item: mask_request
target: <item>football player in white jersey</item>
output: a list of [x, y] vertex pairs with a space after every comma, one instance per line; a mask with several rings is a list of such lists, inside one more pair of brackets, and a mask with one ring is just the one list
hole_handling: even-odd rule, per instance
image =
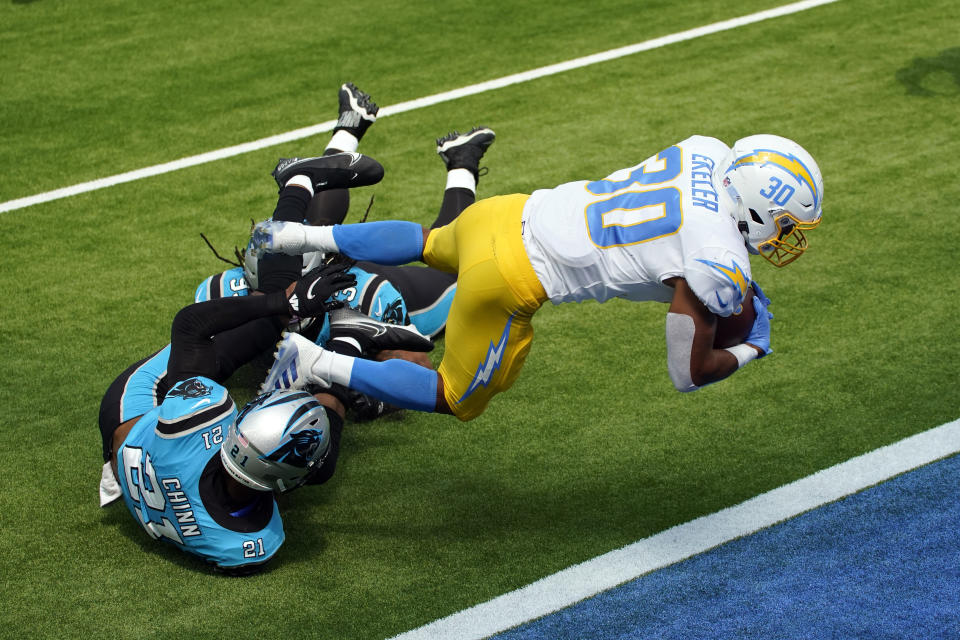
[[[255, 246], [263, 251], [296, 254], [317, 250], [342, 253], [351, 258], [395, 265], [421, 259], [434, 268], [458, 273], [458, 288], [448, 317], [445, 354], [437, 372], [403, 362], [368, 362], [327, 352], [292, 334], [282, 340], [264, 388], [330, 383], [346, 385], [405, 408], [450, 413], [466, 421], [480, 415], [493, 395], [512, 386], [533, 341], [532, 316], [543, 303], [621, 298], [669, 303], [666, 324], [668, 371], [677, 390], [690, 391], [728, 376], [752, 360], [770, 353], [769, 301], [752, 280], [748, 254], [760, 255], [778, 267], [790, 263], [807, 249], [806, 232], [820, 224], [824, 183], [813, 157], [793, 141], [774, 135], [753, 135], [737, 141], [732, 148], [715, 138], [693, 136], [602, 180], [573, 182], [532, 193], [493, 197], [476, 202], [449, 225], [429, 231], [414, 223], [396, 221], [317, 227], [278, 222], [261, 223], [254, 231]], [[717, 319], [739, 313], [749, 295], [757, 317], [745, 341], [728, 349], [714, 348]]]

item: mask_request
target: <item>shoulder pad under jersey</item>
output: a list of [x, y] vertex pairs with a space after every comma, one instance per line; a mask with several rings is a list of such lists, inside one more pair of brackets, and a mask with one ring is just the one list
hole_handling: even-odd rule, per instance
[[203, 428], [231, 416], [235, 409], [235, 405], [226, 388], [210, 379], [200, 376], [195, 376], [178, 382], [167, 393], [160, 407], [156, 430], [161, 437], [175, 437], [187, 434], [199, 428]]
[[728, 249], [709, 247], [698, 250], [686, 257], [684, 268], [686, 281], [695, 294], [707, 307], [714, 314], [725, 317], [740, 312], [751, 280], [750, 263], [745, 253], [741, 255]]
[[244, 276], [243, 267], [236, 267], [207, 278], [196, 288], [194, 302], [202, 302], [208, 300], [234, 296], [245, 296], [249, 294], [249, 286]]

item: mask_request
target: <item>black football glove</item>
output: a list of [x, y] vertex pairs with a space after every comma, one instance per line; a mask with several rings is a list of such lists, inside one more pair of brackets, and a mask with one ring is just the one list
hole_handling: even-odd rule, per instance
[[325, 313], [343, 306], [344, 302], [330, 300], [331, 296], [344, 289], [356, 286], [356, 277], [346, 271], [350, 265], [339, 263], [332, 263], [315, 268], [303, 276], [297, 281], [293, 293], [288, 299], [291, 315], [295, 317], [322, 317]]

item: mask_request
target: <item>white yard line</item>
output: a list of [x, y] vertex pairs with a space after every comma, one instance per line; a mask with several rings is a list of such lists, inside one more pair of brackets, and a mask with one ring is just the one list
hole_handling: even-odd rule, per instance
[[[768, 10], [688, 30], [639, 43], [523, 72], [453, 90], [384, 107], [379, 112], [379, 117], [389, 116], [536, 79], [693, 39], [832, 3], [838, 0], [805, 0]], [[23, 208], [215, 161], [301, 139], [332, 130], [337, 121], [332, 120], [253, 141], [79, 184], [0, 203], [0, 213]]]
[[394, 637], [392, 640], [479, 640], [559, 610], [611, 588], [781, 522], [937, 460], [960, 452], [960, 419], [829, 468], [726, 509], [677, 526], [627, 546], [566, 569], [507, 594]]

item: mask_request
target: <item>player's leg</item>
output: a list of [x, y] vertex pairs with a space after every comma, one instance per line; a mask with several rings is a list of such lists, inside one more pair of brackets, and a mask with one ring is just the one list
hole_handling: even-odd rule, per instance
[[525, 256], [520, 235], [521, 214], [528, 196], [512, 195], [481, 200], [470, 207], [452, 224], [431, 232], [423, 258], [430, 265], [440, 255], [456, 252], [459, 271], [456, 291], [446, 325], [446, 349], [438, 370], [443, 382], [445, 401], [452, 411], [460, 420], [468, 420], [480, 415], [493, 396], [511, 387], [523, 366], [533, 339], [532, 316], [546, 298]]
[[510, 387], [521, 370], [532, 340], [531, 316], [546, 298], [530, 266], [515, 261], [515, 251], [523, 251], [520, 235], [520, 218], [526, 195], [494, 198], [477, 202], [452, 223], [430, 233], [423, 259], [433, 265], [455, 262], [459, 269], [458, 286], [448, 316], [445, 355], [436, 373], [403, 361], [372, 362], [364, 360], [329, 359], [319, 373], [334, 376], [336, 381], [402, 407], [425, 411], [448, 410], [462, 420], [470, 420], [482, 412], [493, 395]]
[[[254, 230], [254, 243], [263, 251], [297, 254], [312, 251], [337, 252], [354, 259], [389, 265], [399, 265], [420, 260], [426, 231], [414, 223], [399, 221], [382, 221], [357, 225], [339, 225], [311, 228], [306, 228], [301, 225], [276, 225], [262, 223]], [[475, 191], [480, 172], [479, 162], [495, 138], [494, 132], [486, 127], [476, 127], [466, 134], [452, 133], [437, 140], [437, 149], [447, 168], [447, 183], [440, 212], [431, 229], [448, 224], [465, 208], [475, 200]], [[448, 267], [446, 271], [455, 272], [456, 268]]]
[[[400, 293], [411, 322], [423, 333], [432, 337], [438, 336], [443, 330], [456, 287], [456, 274], [422, 266], [388, 266], [362, 262], [358, 266], [368, 271], [385, 277]], [[475, 202], [480, 160], [494, 139], [494, 132], [487, 128], [480, 128], [463, 135], [454, 132], [437, 140], [437, 149], [446, 169], [444, 190], [440, 210], [430, 229], [442, 227], [454, 221], [464, 209]]]
[[[305, 239], [308, 245], [313, 242], [325, 245], [327, 251], [336, 251], [354, 259], [368, 261], [386, 265], [401, 265], [421, 259], [425, 237], [431, 231], [420, 228], [413, 223], [398, 221], [386, 221], [359, 225], [337, 225], [324, 230], [309, 230]], [[462, 211], [476, 201], [476, 188], [480, 173], [479, 162], [495, 139], [493, 130], [486, 127], [477, 127], [465, 134], [453, 132], [437, 140], [437, 150], [447, 169], [446, 185], [440, 211], [430, 230], [453, 224]], [[438, 248], [430, 266], [449, 273], [457, 273], [455, 242], [443, 243], [446, 251]]]
[[[379, 108], [369, 95], [358, 88], [352, 83], [346, 83], [340, 87], [338, 95], [339, 107], [339, 116], [330, 141], [324, 151], [324, 155], [346, 152], [356, 152], [360, 141], [366, 132], [376, 119]], [[340, 224], [349, 210], [349, 189], [334, 189], [317, 192], [307, 209], [306, 216], [307, 223], [314, 226]]]
[[429, 230], [416, 223], [390, 220], [359, 224], [313, 227], [301, 224], [272, 221], [261, 222], [255, 225], [251, 239], [251, 248], [268, 253], [281, 253], [295, 255], [316, 251], [342, 254], [353, 259], [392, 265], [406, 264], [420, 259], [425, 237]]
[[443, 201], [438, 215], [430, 228], [438, 228], [451, 222], [467, 207], [475, 202], [477, 186], [481, 172], [480, 161], [495, 139], [495, 132], [487, 127], [476, 127], [463, 135], [455, 131], [437, 140], [437, 153], [444, 162], [447, 172]]
[[[193, 375], [202, 375], [218, 382], [224, 382], [238, 368], [275, 344], [290, 318], [285, 304], [276, 294], [285, 299], [284, 290], [301, 275], [302, 257], [279, 254], [261, 255], [258, 266], [258, 289], [267, 295], [217, 299], [183, 308], [174, 319], [168, 377], [172, 383]], [[272, 218], [279, 221], [301, 220], [314, 192], [315, 175], [295, 174], [284, 180]]]
[[[445, 354], [438, 373], [403, 360], [377, 362], [331, 353], [296, 335], [287, 335], [265, 385], [283, 384], [289, 386], [298, 380], [334, 382], [371, 395], [401, 407], [423, 411], [449, 410], [462, 420], [469, 420], [480, 414], [493, 395], [510, 387], [521, 369], [532, 342], [531, 316], [547, 298], [526, 257], [520, 235], [522, 208], [528, 196], [514, 195], [483, 200], [470, 207], [453, 223], [431, 232], [424, 258], [433, 263], [437, 250], [446, 251], [444, 245], [453, 244], [459, 259], [459, 285], [450, 310]], [[382, 325], [383, 332], [399, 330], [391, 325]]]
[[[259, 257], [257, 267], [257, 287], [260, 291], [268, 292], [286, 288], [291, 282], [299, 277], [303, 266], [303, 258], [299, 256], [290, 256], [282, 254], [264, 254]], [[307, 176], [296, 175], [291, 177], [281, 189], [272, 219], [279, 221], [302, 221], [306, 210], [314, 193], [312, 182]]]

